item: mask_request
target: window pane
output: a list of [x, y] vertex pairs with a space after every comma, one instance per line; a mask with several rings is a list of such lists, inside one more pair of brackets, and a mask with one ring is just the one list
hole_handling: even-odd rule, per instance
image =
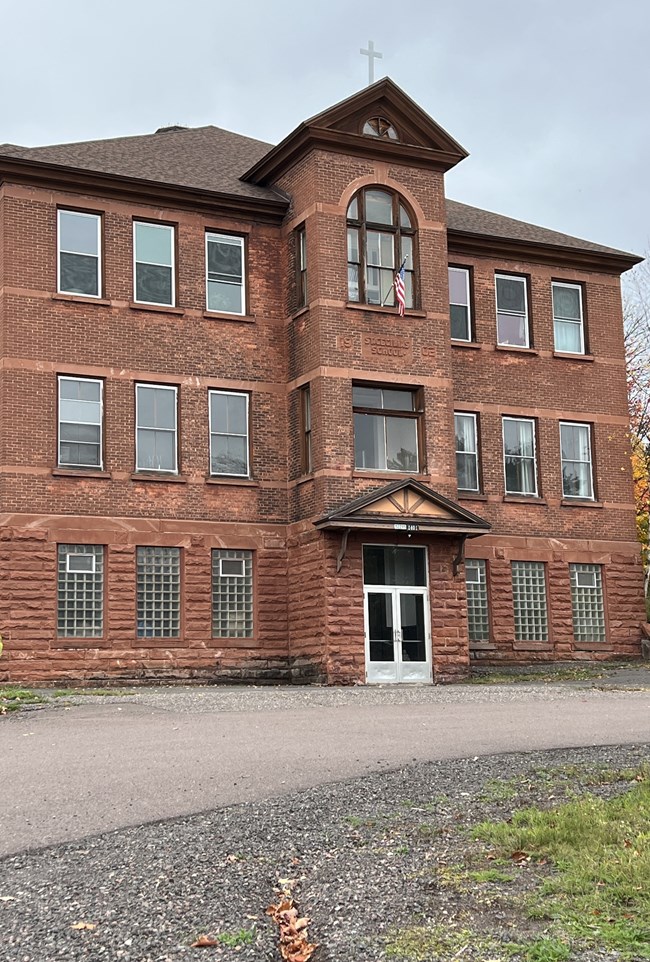
[[395, 268], [394, 248], [395, 249], [393, 234], [379, 234], [381, 253], [381, 267]]
[[411, 228], [411, 221], [407, 211], [406, 210], [403, 205], [400, 204], [399, 210], [400, 212], [400, 226], [404, 228]]
[[211, 394], [212, 420], [212, 430], [217, 433], [246, 435], [248, 430], [247, 413], [247, 398], [243, 395], [235, 395], [215, 392]]
[[459, 452], [476, 452], [476, 421], [471, 415], [455, 414], [455, 421], [456, 450]]
[[215, 549], [212, 553], [212, 637], [238, 637], [249, 638], [253, 636], [253, 595], [252, 552], [245, 550]]
[[554, 284], [552, 289], [553, 295], [553, 312], [555, 318], [566, 319], [577, 321], [581, 321], [581, 303], [580, 292], [578, 288]]
[[366, 221], [370, 223], [376, 223], [389, 225], [393, 224], [393, 211], [392, 196], [386, 192], [375, 190], [367, 190], [365, 193], [366, 217]]
[[358, 198], [355, 196], [350, 203], [348, 207], [347, 214], [348, 219], [354, 220], [358, 220]]
[[562, 458], [570, 460], [586, 460], [589, 456], [588, 433], [584, 426], [568, 424], [561, 424], [560, 429]]
[[592, 498], [591, 474], [590, 465], [586, 463], [573, 461], [564, 461], [562, 466], [563, 482], [563, 495], [569, 497]]
[[175, 547], [147, 547], [137, 547], [136, 561], [137, 569], [137, 637], [164, 637], [175, 638], [180, 636], [180, 549]]
[[99, 296], [99, 262], [97, 257], [66, 253], [60, 253], [60, 288], [61, 292], [92, 296]]
[[207, 306], [209, 311], [215, 311], [225, 313], [234, 313], [239, 314], [243, 313], [243, 287], [238, 284], [208, 280], [207, 285], [208, 302]]
[[359, 255], [359, 230], [352, 228], [348, 228], [347, 234], [348, 248], [348, 262], [359, 263], [360, 258]]
[[59, 250], [78, 254], [93, 255], [94, 260], [99, 254], [99, 231], [98, 226], [101, 219], [96, 215], [86, 215], [81, 213], [61, 210], [59, 214]]
[[426, 662], [426, 650], [424, 612], [424, 597], [420, 594], [400, 593], [400, 618], [402, 634], [402, 657], [403, 661]]
[[360, 297], [359, 288], [359, 268], [355, 265], [348, 265], [348, 299], [353, 302], [358, 302]]
[[425, 549], [420, 547], [402, 547], [364, 546], [363, 551], [364, 577], [364, 585], [381, 585], [411, 587], [426, 586], [426, 568]]
[[207, 251], [208, 267], [209, 274], [218, 276], [210, 279], [219, 280], [228, 278], [240, 284], [243, 278], [243, 247], [240, 239], [221, 237], [217, 240], [214, 235], [208, 235]]
[[135, 272], [136, 280], [136, 301], [172, 306], [172, 268], [137, 263]]
[[537, 562], [512, 562], [512, 582], [516, 641], [546, 642], [548, 638], [548, 621], [544, 564]]
[[485, 560], [467, 559], [465, 564], [467, 599], [468, 633], [470, 642], [489, 641], [489, 616], [487, 591], [486, 564]]
[[390, 410], [414, 411], [414, 392], [410, 391], [403, 391], [388, 389], [383, 389], [383, 407]]
[[77, 443], [62, 440], [60, 444], [60, 450], [59, 463], [62, 466], [87, 467], [97, 467], [101, 466], [101, 452], [100, 445]]
[[470, 340], [469, 321], [469, 315], [468, 308], [460, 305], [455, 305], [450, 305], [451, 329], [451, 338], [459, 340]]
[[176, 443], [175, 432], [154, 430], [146, 428], [142, 428], [137, 431], [138, 453], [138, 469], [167, 471], [176, 472]]
[[501, 312], [514, 312], [524, 314], [526, 313], [526, 295], [525, 280], [512, 278], [498, 277], [496, 279], [497, 303], [497, 310]]
[[96, 424], [70, 423], [62, 421], [60, 428], [60, 436], [62, 441], [75, 442], [82, 442], [94, 444], [99, 444], [100, 440], [100, 426]]
[[555, 320], [554, 325], [555, 349], [557, 351], [571, 353], [583, 353], [582, 337], [581, 332], [581, 325], [577, 323], [559, 320]]
[[527, 326], [525, 317], [508, 314], [499, 314], [497, 322], [497, 331], [498, 343], [501, 345], [506, 345], [526, 347], [528, 343], [527, 334]]
[[465, 269], [449, 268], [448, 272], [449, 280], [450, 303], [454, 305], [461, 305], [468, 306], [468, 273]]
[[507, 419], [503, 421], [504, 447], [506, 455], [515, 455], [523, 457], [533, 457], [534, 450], [533, 433], [533, 424], [529, 421], [522, 421]]
[[417, 472], [418, 468], [417, 437], [417, 421], [413, 418], [400, 418], [386, 417], [386, 437], [387, 469], [408, 472]]
[[477, 460], [475, 454], [456, 453], [457, 479], [458, 489], [468, 491], [474, 491], [478, 490]]
[[84, 401], [60, 400], [60, 415], [61, 421], [77, 422], [89, 424], [99, 424], [101, 419], [101, 407], [99, 401]]
[[148, 224], [137, 222], [135, 226], [136, 261], [171, 267], [172, 263], [172, 251], [173, 229], [168, 226]]
[[353, 406], [362, 407], [383, 408], [382, 389], [367, 387], [360, 385], [353, 385]]
[[359, 414], [355, 413], [354, 418], [355, 450], [355, 467], [363, 469], [386, 469], [386, 455], [384, 425], [384, 418], [380, 416]]
[[212, 444], [211, 471], [214, 474], [229, 474], [241, 476], [247, 474], [247, 438], [231, 435], [212, 435]]

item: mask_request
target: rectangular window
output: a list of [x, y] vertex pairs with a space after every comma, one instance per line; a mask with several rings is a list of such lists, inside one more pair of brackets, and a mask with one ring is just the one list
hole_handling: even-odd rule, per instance
[[313, 468], [312, 459], [311, 411], [310, 385], [306, 385], [300, 389], [301, 443], [301, 469], [303, 474], [311, 473]]
[[526, 278], [522, 277], [496, 274], [497, 339], [499, 345], [508, 346], [529, 347], [528, 303]]
[[560, 434], [562, 469], [563, 497], [590, 500], [594, 499], [592, 468], [591, 443], [591, 430], [590, 425], [570, 422], [560, 422]]
[[208, 232], [206, 236], [206, 275], [207, 309], [215, 312], [244, 315], [246, 310], [244, 264], [244, 237]]
[[505, 485], [506, 494], [537, 496], [537, 478], [535, 424], [534, 420], [503, 417], [503, 441], [504, 451]]
[[155, 471], [177, 473], [177, 387], [136, 384], [136, 471]]
[[307, 259], [306, 236], [305, 228], [303, 227], [296, 231], [296, 277], [297, 299], [297, 307], [301, 308], [307, 305]]
[[137, 576], [137, 638], [178, 638], [180, 634], [180, 547], [143, 546], [137, 548], [136, 558]]
[[58, 376], [58, 466], [62, 467], [102, 469], [103, 382], [101, 380]]
[[58, 279], [57, 288], [58, 292], [93, 297], [101, 297], [101, 238], [102, 220], [101, 215], [58, 209], [58, 258], [57, 269]]
[[212, 553], [212, 637], [225, 638], [249, 638], [253, 636], [253, 594], [252, 571], [252, 552], [245, 550], [215, 549]]
[[450, 306], [451, 334], [452, 339], [466, 341], [472, 341], [470, 295], [470, 271], [465, 268], [448, 267]]
[[72, 638], [97, 638], [103, 636], [104, 554], [103, 546], [87, 545], [59, 544], [57, 549], [58, 563], [57, 588], [57, 633], [59, 637]]
[[419, 408], [419, 391], [388, 388], [379, 388], [363, 385], [353, 385], [353, 396], [355, 453], [355, 468], [370, 469], [415, 473], [419, 472], [419, 422], [421, 415]]
[[454, 413], [455, 425], [457, 478], [459, 490], [479, 492], [478, 448], [477, 429], [477, 415], [470, 413]]
[[545, 566], [540, 562], [512, 562], [512, 579], [515, 633], [515, 641], [546, 642], [548, 638], [548, 619], [546, 589]]
[[592, 641], [601, 642], [606, 641], [605, 630], [604, 604], [601, 566], [596, 564], [569, 564], [571, 586], [574, 636], [576, 641], [588, 642]]
[[243, 477], [249, 477], [249, 416], [248, 412], [249, 394], [213, 390], [209, 391], [210, 430], [210, 474]]
[[173, 226], [135, 221], [134, 226], [134, 298], [136, 302], [167, 306], [175, 306], [175, 268], [174, 259], [175, 235]]
[[585, 354], [582, 300], [582, 290], [581, 285], [556, 282], [552, 282], [552, 291], [555, 351], [560, 352], [580, 354]]
[[466, 559], [465, 564], [469, 642], [483, 642], [490, 640], [487, 584], [487, 566], [485, 560], [475, 559]]

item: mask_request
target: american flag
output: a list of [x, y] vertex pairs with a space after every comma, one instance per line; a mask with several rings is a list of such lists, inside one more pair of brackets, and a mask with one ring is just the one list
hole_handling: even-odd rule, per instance
[[405, 262], [403, 262], [400, 269], [396, 275], [394, 282], [394, 287], [397, 299], [399, 315], [404, 317], [405, 309]]

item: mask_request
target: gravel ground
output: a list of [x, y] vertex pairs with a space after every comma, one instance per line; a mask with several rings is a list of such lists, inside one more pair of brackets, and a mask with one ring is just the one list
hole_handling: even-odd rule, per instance
[[[113, 832], [74, 843], [11, 857], [0, 862], [0, 959], [15, 962], [91, 959], [130, 962], [171, 962], [197, 957], [279, 961], [275, 928], [263, 911], [274, 899], [278, 879], [296, 879], [295, 894], [302, 912], [312, 918], [308, 936], [320, 945], [312, 962], [378, 962], [386, 958], [386, 937], [395, 929], [427, 920], [451, 922], [517, 940], [535, 934], [481, 897], [480, 885], [464, 892], [442, 883], [446, 869], [463, 862], [472, 843], [466, 828], [480, 820], [506, 818], [520, 804], [554, 804], [566, 790], [581, 790], [575, 775], [556, 771], [566, 765], [604, 766], [618, 769], [650, 759], [650, 745], [580, 749], [495, 756], [415, 766], [314, 789], [257, 805], [235, 806], [205, 814]], [[204, 932], [229, 936], [242, 944], [201, 950], [189, 947], [195, 936]], [[572, 957], [587, 962], [615, 958], [603, 952], [591, 951]], [[463, 962], [490, 958], [478, 946], [462, 954]], [[589, 790], [612, 794], [626, 786], [616, 783]], [[96, 928], [72, 929], [83, 920]], [[339, 697], [339, 692], [326, 691], [323, 697]], [[520, 889], [527, 885], [522, 871]]]

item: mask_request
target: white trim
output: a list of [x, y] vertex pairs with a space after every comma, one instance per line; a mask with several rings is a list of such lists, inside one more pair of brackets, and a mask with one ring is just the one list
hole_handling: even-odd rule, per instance
[[[152, 304], [158, 306], [172, 307], [176, 306], [176, 282], [175, 273], [176, 269], [175, 260], [175, 227], [172, 225], [155, 223], [144, 220], [134, 219], [133, 224], [133, 297], [134, 303]], [[141, 300], [137, 296], [137, 289], [136, 266], [139, 263], [168, 268], [171, 270], [171, 303]], [[138, 224], [165, 230], [171, 232], [171, 265], [157, 263], [137, 259], [137, 249], [136, 230]]]
[[[166, 474], [179, 474], [178, 443], [178, 387], [144, 382], [136, 382], [135, 389], [135, 472], [154, 472]], [[147, 388], [157, 390], [174, 391], [174, 445], [175, 465], [174, 469], [162, 468], [141, 467], [139, 464], [138, 433], [140, 429], [144, 430], [165, 431], [172, 434], [172, 429], [164, 428], [153, 428], [145, 426], [141, 427], [139, 423], [139, 388]]]
[[[104, 408], [104, 383], [102, 379], [98, 378], [78, 377], [70, 375], [57, 375], [57, 466], [64, 468], [85, 468], [97, 470], [103, 470], [103, 450], [104, 438], [103, 434]], [[99, 384], [99, 402], [80, 402], [84, 403], [99, 403], [99, 464], [87, 464], [64, 462], [61, 457], [61, 426], [62, 422], [61, 415], [61, 381], [82, 382]], [[94, 442], [62, 442], [66, 443], [73, 443], [90, 444]], [[69, 422], [64, 423], [87, 423], [91, 422]]]
[[[530, 348], [529, 312], [528, 297], [528, 278], [517, 275], [495, 272], [495, 298], [497, 330], [497, 344], [501, 346], [521, 347]], [[498, 279], [503, 279], [517, 282], [523, 284], [524, 288], [524, 313], [505, 310], [499, 310], [498, 297], [498, 287], [497, 283]], [[526, 335], [525, 344], [517, 345], [506, 342], [499, 341], [499, 314], [504, 314], [513, 317], [524, 318]]]
[[[235, 477], [250, 478], [250, 398], [249, 394], [245, 392], [231, 391], [219, 389], [209, 389], [208, 393], [209, 399], [208, 411], [209, 417], [209, 472], [211, 477]], [[246, 441], [245, 449], [246, 451], [246, 471], [242, 474], [236, 474], [220, 472], [213, 472], [212, 467], [212, 434], [237, 437], [245, 437]], [[226, 396], [243, 397], [246, 403], [245, 420], [246, 418], [246, 435], [233, 434], [229, 435], [222, 431], [213, 431], [212, 400], [212, 396], [218, 394]]]
[[[205, 236], [205, 296], [206, 310], [211, 313], [246, 315], [246, 257], [245, 238], [239, 235], [219, 233], [207, 230]], [[241, 291], [241, 309], [238, 311], [219, 311], [209, 307], [208, 246], [210, 239], [222, 241], [241, 248], [242, 274], [242, 278], [241, 285], [234, 284], [231, 286], [239, 286]]]
[[[100, 299], [103, 295], [102, 284], [102, 214], [79, 211], [66, 208], [57, 208], [57, 215], [57, 292], [78, 296]], [[97, 262], [97, 294], [82, 294], [78, 292], [63, 290], [61, 286], [61, 253], [68, 253], [80, 256], [96, 256]], [[61, 247], [61, 213], [88, 218], [95, 218], [97, 223], [97, 255], [83, 254], [78, 251], [70, 251]]]
[[[246, 571], [245, 558], [220, 558], [217, 559], [219, 563], [219, 577], [224, 578], [246, 578]], [[231, 563], [237, 563], [241, 566], [241, 570], [237, 573], [229, 572], [224, 572], [223, 567], [224, 562]]]
[[[480, 469], [479, 462], [478, 437], [478, 416], [476, 413], [463, 411], [454, 411], [455, 454], [473, 454], [476, 462], [476, 488], [461, 488], [458, 485], [458, 491], [465, 491], [480, 492], [480, 478], [479, 473]], [[474, 429], [474, 451], [467, 452], [467, 451], [462, 452], [457, 450], [456, 443], [456, 429], [455, 420], [457, 416], [460, 417], [467, 417], [473, 419]]]
[[[75, 551], [76, 552], [66, 552], [66, 574], [96, 574], [96, 557], [94, 554]], [[74, 570], [70, 565], [71, 558], [80, 558], [89, 559], [92, 563], [90, 569], [86, 570]]]
[[465, 338], [458, 338], [451, 334], [451, 339], [468, 343], [472, 343], [472, 317], [470, 297], [470, 270], [467, 268], [452, 266], [448, 266], [448, 276], [451, 272], [462, 273], [465, 275], [465, 281], [467, 304], [458, 304], [451, 299], [451, 286], [449, 283], [450, 327], [451, 330], [451, 306], [459, 306], [467, 308], [467, 326], [468, 336]]
[[[538, 497], [538, 472], [536, 442], [536, 423], [534, 418], [510, 416], [502, 416], [502, 451], [504, 474], [504, 489], [506, 494], [517, 495], [523, 497]], [[504, 426], [506, 421], [523, 422], [529, 423], [532, 427], [532, 431], [534, 472], [535, 488], [534, 492], [509, 491], [507, 484], [506, 459], [505, 444], [505, 431]], [[522, 456], [520, 460], [531, 460]]]
[[[555, 324], [556, 320], [562, 323], [569, 323], [580, 326], [580, 350], [578, 353], [585, 354], [584, 323], [583, 296], [582, 285], [563, 281], [551, 281], [552, 305], [552, 310], [554, 333], [554, 350], [558, 353], [577, 353], [572, 352], [563, 351], [557, 347], [555, 335]], [[575, 289], [579, 292], [580, 315], [579, 321], [571, 318], [556, 317], [555, 310], [554, 291], [556, 287], [562, 287]]]
[[[565, 499], [571, 499], [583, 501], [591, 501], [595, 500], [595, 494], [593, 472], [593, 460], [592, 437], [591, 426], [589, 423], [568, 421], [559, 420], [560, 446], [560, 459], [562, 490], [562, 497]], [[563, 467], [565, 460], [569, 461], [572, 459], [564, 459], [562, 455], [562, 427], [564, 426], [583, 428], [587, 430], [588, 439], [589, 461], [579, 461], [575, 463], [589, 464], [590, 494], [586, 496], [582, 495], [569, 495], [564, 492], [564, 480]]]

